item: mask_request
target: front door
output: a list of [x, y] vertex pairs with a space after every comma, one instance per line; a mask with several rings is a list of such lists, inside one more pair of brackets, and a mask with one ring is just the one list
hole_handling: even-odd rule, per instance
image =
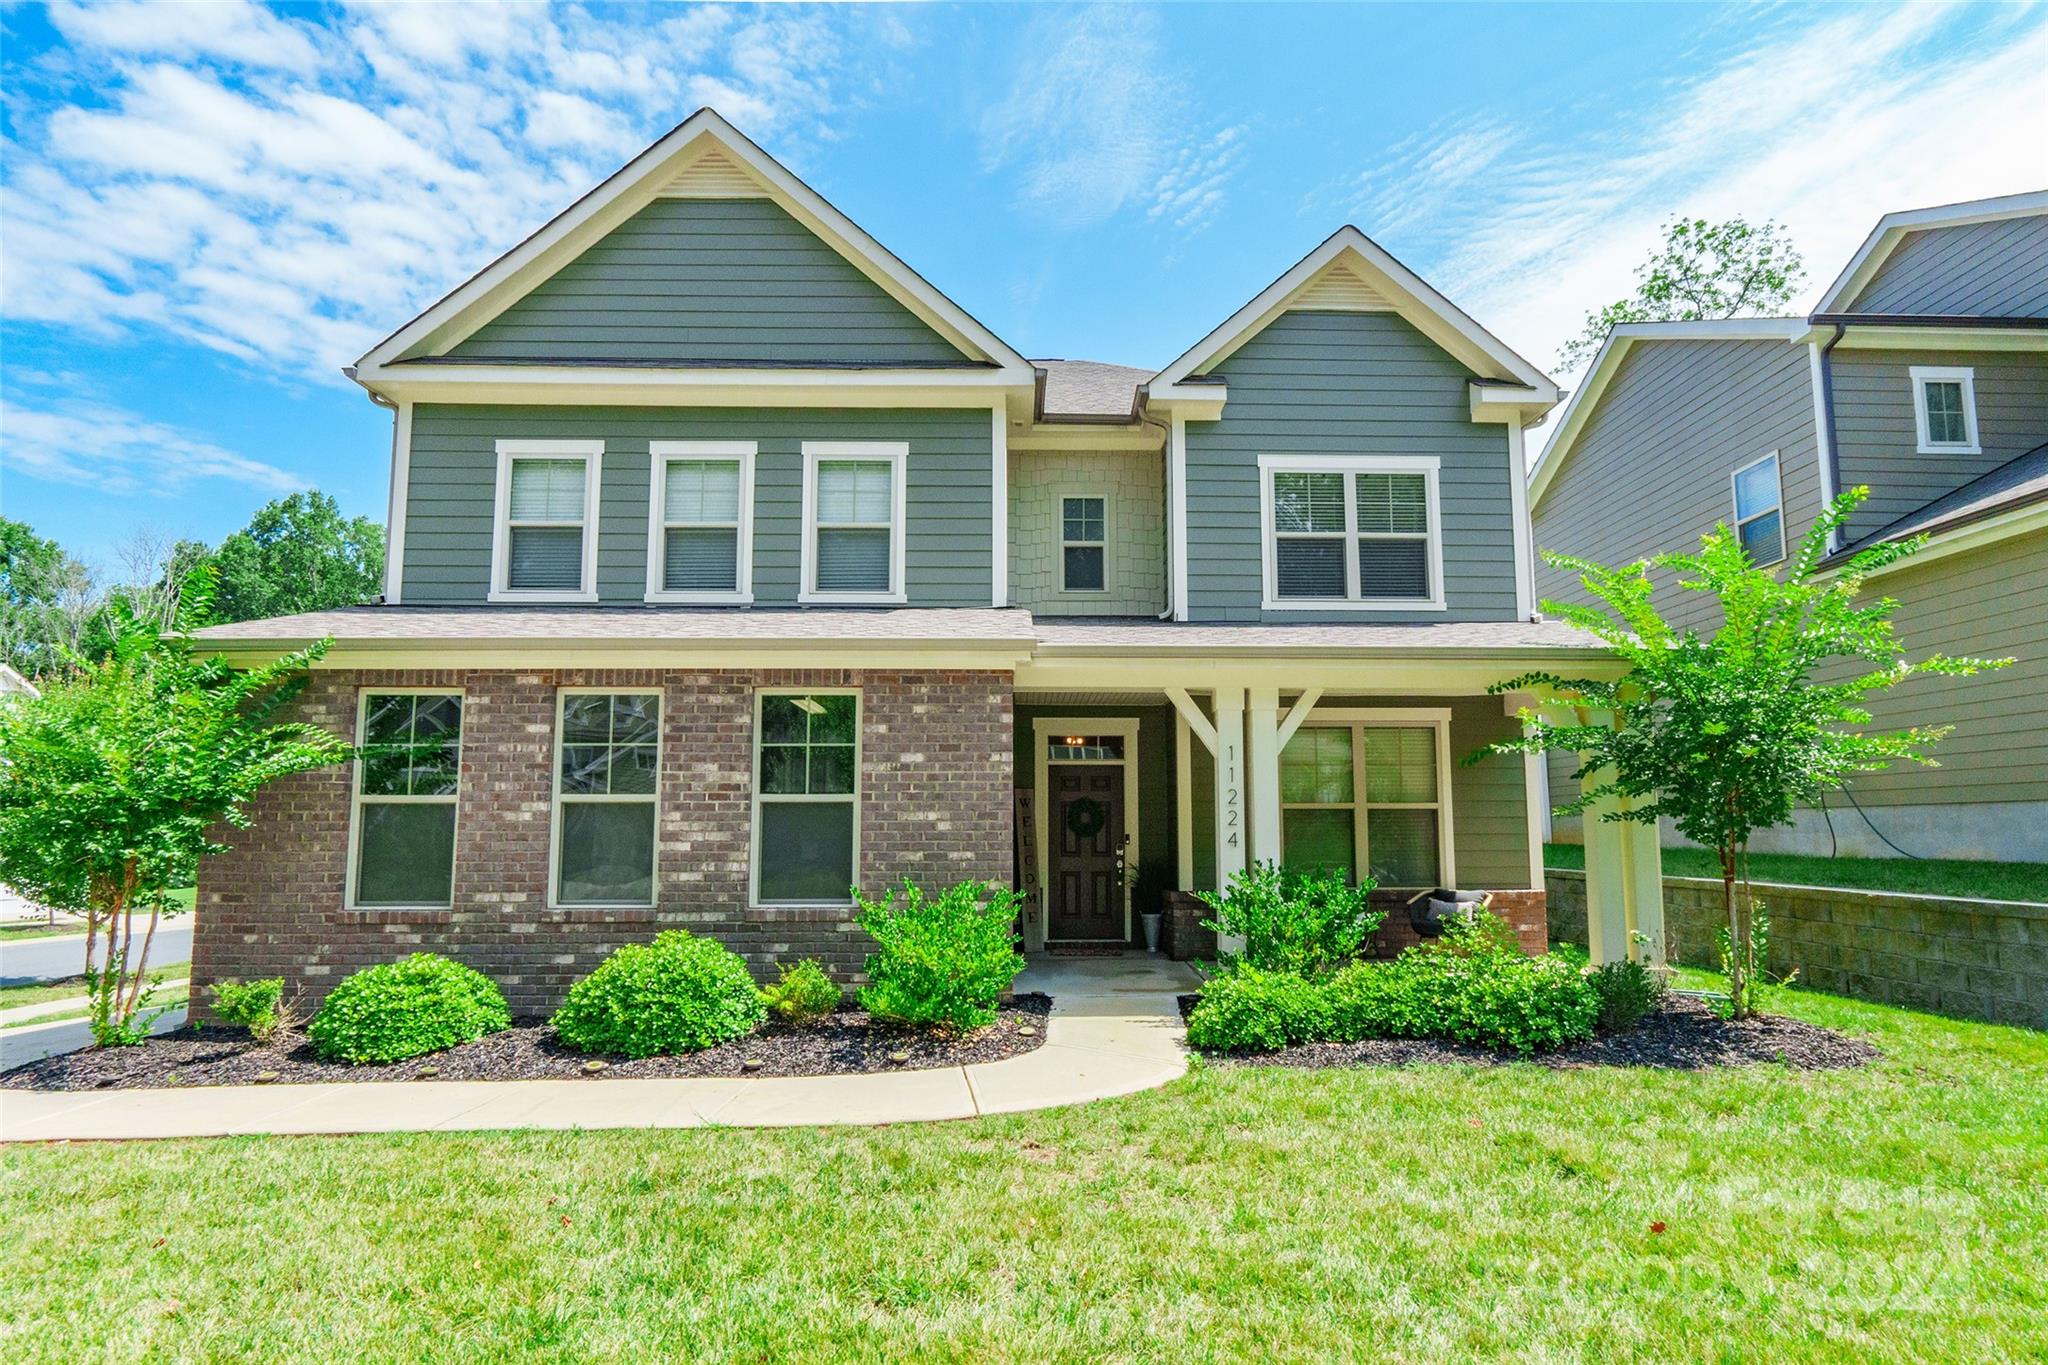
[[1125, 827], [1123, 792], [1124, 770], [1121, 764], [1103, 765], [1051, 765], [1047, 771], [1051, 791], [1048, 938], [1053, 941], [1119, 942], [1126, 939], [1123, 854]]

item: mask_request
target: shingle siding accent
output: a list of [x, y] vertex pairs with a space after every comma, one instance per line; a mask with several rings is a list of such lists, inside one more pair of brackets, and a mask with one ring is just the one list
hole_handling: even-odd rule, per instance
[[[2030, 451], [2048, 439], [2048, 354], [2009, 351], [1838, 349], [1832, 355], [1838, 457], [1844, 488], [1867, 483], [1873, 494], [1850, 523], [1850, 540], [1866, 535]], [[1981, 454], [1919, 454], [1911, 373], [1913, 366], [1971, 368]]]
[[[1192, 620], [1253, 621], [1262, 619], [1259, 454], [1440, 456], [1444, 567], [1449, 618], [1508, 621], [1516, 616], [1513, 521], [1510, 460], [1505, 426], [1471, 420], [1468, 386], [1472, 373], [1395, 313], [1294, 311], [1284, 314], [1212, 371], [1228, 381], [1229, 399], [1220, 420], [1187, 424], [1188, 584]], [[1265, 620], [1444, 620], [1445, 613], [1287, 611]]]
[[640, 604], [645, 597], [648, 542], [650, 440], [744, 440], [758, 442], [753, 526], [754, 596], [759, 605], [794, 605], [798, 590], [804, 441], [907, 440], [905, 589], [913, 606], [987, 606], [992, 574], [992, 435], [989, 414], [980, 410], [705, 409], [432, 404], [413, 410], [402, 599], [416, 605], [475, 604], [488, 599], [497, 461], [494, 444], [501, 439], [557, 438], [604, 441], [597, 577], [602, 602]]
[[1851, 305], [1850, 311], [1872, 314], [2017, 317], [2048, 317], [2048, 213], [1973, 224], [1926, 229], [1906, 234]]
[[[745, 955], [756, 975], [771, 975], [775, 963], [817, 956], [842, 984], [856, 983], [870, 942], [845, 910], [749, 906], [753, 697], [759, 686], [856, 686], [863, 696], [860, 884], [876, 891], [907, 876], [929, 886], [1012, 875], [1012, 708], [1010, 675], [986, 672], [650, 671], [321, 672], [295, 705], [299, 715], [352, 738], [358, 689], [382, 686], [459, 686], [465, 694], [463, 787], [459, 798], [454, 906], [446, 910], [351, 911], [344, 904], [352, 767], [342, 766], [283, 779], [259, 795], [250, 829], [216, 831], [229, 850], [202, 865], [193, 970], [195, 992], [221, 977], [282, 976], [313, 1003], [349, 971], [424, 949], [457, 957], [496, 979], [522, 1017], [546, 1013], [614, 948], [674, 927], [718, 938]], [[657, 909], [551, 909], [547, 905], [556, 688], [571, 685], [661, 688], [664, 702]]]
[[[1077, 451], [1069, 452], [1012, 452], [1009, 462], [1010, 520], [1010, 602], [1042, 616], [1156, 615], [1166, 608], [1166, 549], [1164, 463], [1162, 454], [1133, 451]], [[1107, 501], [1107, 593], [1064, 593], [1060, 592], [1061, 496], [1103, 496]]]
[[663, 199], [652, 202], [448, 352], [456, 360], [543, 359], [804, 364], [965, 365], [971, 360], [779, 206], [766, 199]]

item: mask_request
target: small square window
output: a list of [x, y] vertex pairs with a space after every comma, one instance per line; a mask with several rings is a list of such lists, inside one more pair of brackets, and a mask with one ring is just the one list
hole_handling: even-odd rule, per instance
[[1957, 453], [1972, 454], [1981, 452], [1974, 398], [1974, 371], [1968, 368], [1915, 366], [1910, 371], [1913, 393], [1919, 454]]

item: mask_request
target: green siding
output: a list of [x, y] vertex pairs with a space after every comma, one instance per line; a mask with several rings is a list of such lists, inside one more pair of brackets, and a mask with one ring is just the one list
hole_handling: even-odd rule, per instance
[[1229, 397], [1221, 420], [1190, 423], [1187, 430], [1188, 584], [1191, 617], [1205, 622], [1262, 620], [1258, 457], [1262, 454], [1440, 456], [1446, 612], [1281, 612], [1264, 619], [1292, 622], [1341, 621], [1513, 620], [1516, 615], [1512, 500], [1510, 459], [1505, 425], [1471, 421], [1468, 384], [1473, 374], [1395, 313], [1295, 311], [1282, 315], [1212, 372], [1228, 381]]
[[642, 603], [646, 589], [650, 440], [751, 440], [757, 443], [753, 538], [754, 597], [760, 605], [793, 604], [798, 593], [803, 440], [907, 440], [906, 592], [913, 606], [987, 606], [991, 595], [991, 432], [988, 414], [980, 410], [796, 410], [422, 405], [414, 408], [406, 526], [403, 601], [423, 605], [478, 603], [488, 598], [497, 440], [553, 437], [605, 441], [597, 565], [600, 597], [607, 603]]
[[963, 365], [973, 362], [778, 206], [766, 199], [657, 199], [450, 351], [452, 358], [475, 360], [661, 361], [675, 363]]
[[1871, 314], [1959, 315], [2038, 318], [2048, 314], [2048, 213], [1979, 223], [1927, 229], [1906, 234], [1850, 307], [1850, 311]]

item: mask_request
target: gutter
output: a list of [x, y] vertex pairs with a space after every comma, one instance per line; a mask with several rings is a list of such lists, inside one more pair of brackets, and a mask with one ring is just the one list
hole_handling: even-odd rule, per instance
[[[1834, 333], [1818, 350], [1818, 381], [1821, 391], [1821, 438], [1825, 444], [1825, 475], [1831, 503], [1841, 493], [1841, 473], [1836, 431], [1836, 413], [1832, 381], [1831, 352], [1846, 334], [1846, 323], [1838, 320], [1832, 323]], [[1827, 549], [1832, 554], [1842, 549], [1838, 532], [1830, 531]]]
[[1838, 333], [1843, 326], [1851, 324], [1861, 325], [1939, 328], [2036, 330], [2048, 328], [2048, 318], [1965, 315], [1941, 315], [1850, 313], [1815, 313], [1808, 320], [1815, 325], [1834, 325]]

